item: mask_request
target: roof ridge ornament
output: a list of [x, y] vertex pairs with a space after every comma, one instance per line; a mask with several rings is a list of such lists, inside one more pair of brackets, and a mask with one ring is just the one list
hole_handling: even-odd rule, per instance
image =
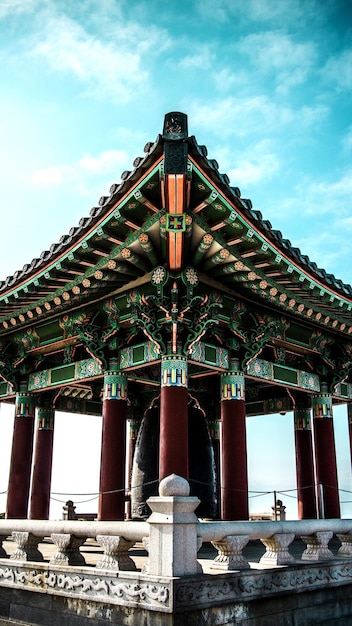
[[164, 119], [163, 134], [163, 138], [167, 140], [184, 140], [188, 138], [188, 120], [187, 115], [181, 112], [171, 112], [166, 114]]

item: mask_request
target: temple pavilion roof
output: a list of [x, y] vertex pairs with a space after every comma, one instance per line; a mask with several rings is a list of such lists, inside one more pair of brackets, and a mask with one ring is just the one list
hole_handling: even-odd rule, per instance
[[[65, 311], [148, 282], [154, 268], [160, 266], [168, 267], [170, 263], [165, 215], [165, 158], [169, 163], [183, 162], [186, 175], [186, 209], [181, 266], [195, 268], [202, 282], [215, 286], [227, 293], [232, 293], [310, 323], [347, 336], [352, 333], [352, 288], [316, 265], [267, 221], [259, 211], [253, 209], [251, 200], [241, 197], [240, 189], [231, 185], [228, 176], [220, 172], [217, 161], [208, 157], [207, 149], [186, 132], [178, 133], [164, 125], [163, 133], [144, 147], [144, 156], [134, 159], [132, 170], [121, 173], [121, 182], [112, 184], [109, 191], [80, 223], [20, 270], [0, 282], [0, 336], [39, 321], [49, 319]], [[176, 265], [172, 269], [181, 269]]]

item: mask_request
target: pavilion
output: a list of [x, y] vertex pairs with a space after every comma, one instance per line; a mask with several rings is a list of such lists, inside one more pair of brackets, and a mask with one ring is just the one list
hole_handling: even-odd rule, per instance
[[0, 401], [14, 404], [15, 418], [6, 518], [48, 519], [49, 510], [55, 410], [103, 416], [98, 520], [122, 520], [126, 513], [126, 497], [130, 497], [129, 515], [134, 519], [145, 519], [150, 514], [145, 500], [156, 494], [160, 479], [175, 473], [190, 480], [191, 492], [202, 500], [197, 515], [226, 520], [248, 519], [246, 416], [294, 411], [298, 509], [299, 519], [340, 517], [333, 421], [333, 406], [347, 403], [351, 440], [352, 358], [352, 288], [320, 268], [277, 232], [218, 168], [217, 162], [207, 157], [207, 149], [188, 134], [187, 115], [175, 111], [166, 115], [162, 134], [144, 147], [144, 156], [135, 159], [132, 166], [89, 213], [58, 242], [0, 284]]

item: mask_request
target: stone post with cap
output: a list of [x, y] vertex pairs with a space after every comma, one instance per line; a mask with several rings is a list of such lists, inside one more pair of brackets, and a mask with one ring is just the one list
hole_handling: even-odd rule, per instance
[[203, 572], [197, 560], [197, 552], [199, 547], [197, 537], [197, 529], [198, 519], [194, 512], [200, 502], [198, 498], [189, 496], [190, 488], [187, 480], [173, 473], [161, 481], [159, 487], [159, 496], [149, 498], [147, 502], [153, 512], [148, 520], [150, 526], [149, 549], [149, 563], [148, 574], [156, 576], [179, 576], [192, 575]]

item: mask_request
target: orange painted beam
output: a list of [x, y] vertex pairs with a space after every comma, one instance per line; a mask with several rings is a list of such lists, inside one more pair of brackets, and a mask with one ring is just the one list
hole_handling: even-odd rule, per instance
[[[186, 176], [182, 174], [166, 175], [166, 209], [168, 214], [172, 216], [181, 216], [185, 214], [186, 208]], [[176, 231], [168, 231], [168, 259], [169, 269], [173, 270], [177, 270], [181, 269], [182, 265], [184, 249], [184, 230]]]

